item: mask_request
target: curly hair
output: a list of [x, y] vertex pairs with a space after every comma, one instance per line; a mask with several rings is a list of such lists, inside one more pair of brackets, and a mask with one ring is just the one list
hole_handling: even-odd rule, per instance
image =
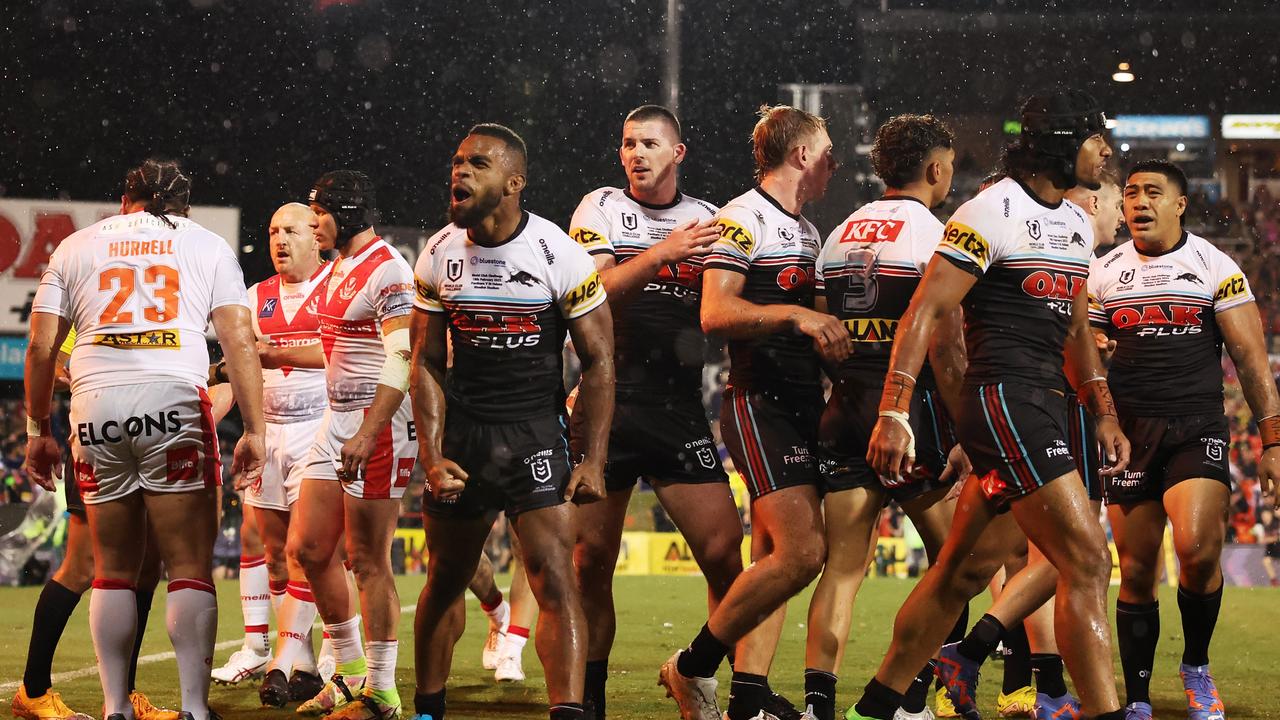
[[187, 216], [191, 189], [191, 180], [182, 172], [178, 162], [151, 158], [126, 173], [124, 195], [130, 202], [145, 202], [145, 211], [159, 218], [171, 227], [177, 227], [165, 215]]
[[871, 151], [871, 160], [875, 173], [891, 188], [901, 188], [920, 178], [928, 155], [935, 148], [951, 149], [955, 135], [946, 124], [932, 115], [903, 114], [891, 118], [878, 128]]

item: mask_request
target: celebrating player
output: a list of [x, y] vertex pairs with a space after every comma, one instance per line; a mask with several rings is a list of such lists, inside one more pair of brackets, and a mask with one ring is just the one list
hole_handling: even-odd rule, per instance
[[[931, 563], [937, 557], [951, 523], [955, 504], [943, 501], [953, 483], [969, 474], [941, 397], [957, 408], [965, 363], [960, 310], [955, 308], [933, 337], [930, 357], [921, 374], [921, 388], [912, 415], [918, 461], [914, 473], [903, 481], [882, 480], [866, 463], [865, 453], [889, 360], [894, 330], [942, 236], [943, 226], [929, 210], [944, 201], [951, 187], [954, 155], [951, 130], [931, 115], [900, 115], [879, 127], [871, 153], [873, 167], [887, 186], [883, 197], [856, 210], [829, 235], [818, 258], [816, 309], [839, 317], [857, 348], [840, 366], [828, 368], [834, 385], [819, 428], [819, 467], [824, 485], [823, 510], [829, 554], [809, 608], [805, 674], [806, 702], [816, 720], [834, 720], [837, 676], [849, 634], [854, 599], [865, 573], [867, 556], [882, 508], [891, 498], [900, 504], [921, 534]], [[928, 667], [913, 699], [921, 712], [934, 673]], [[948, 452], [956, 459], [949, 466]]]
[[1180, 670], [1191, 720], [1220, 720], [1226, 713], [1209, 669], [1209, 647], [1221, 605], [1223, 580], [1220, 564], [1230, 492], [1228, 423], [1223, 414], [1223, 377], [1220, 357], [1224, 344], [1236, 367], [1243, 393], [1258, 423], [1263, 447], [1257, 473], [1264, 493], [1280, 479], [1280, 400], [1270, 371], [1259, 314], [1246, 278], [1235, 263], [1211, 243], [1182, 229], [1181, 219], [1187, 204], [1187, 182], [1182, 170], [1169, 162], [1152, 160], [1134, 165], [1124, 187], [1124, 215], [1133, 239], [1092, 264], [1089, 280], [1092, 321], [1117, 343], [1111, 365], [1122, 428], [1136, 448], [1127, 472], [1107, 480], [1107, 504], [1120, 561], [1121, 583], [1117, 613], [1117, 631], [1126, 686], [1126, 720], [1147, 720], [1153, 716], [1148, 692], [1160, 627], [1156, 592], [1161, 544], [1167, 520], [1172, 525], [1173, 547], [1179, 559], [1178, 599], [1185, 642]]
[[[324, 174], [311, 190], [310, 207], [317, 217], [316, 235], [321, 247], [335, 247], [339, 256], [319, 290], [316, 309], [325, 359], [328, 408], [306, 462], [300, 493], [290, 521], [286, 552], [291, 562], [301, 567], [333, 648], [337, 673], [318, 695], [298, 708], [301, 714], [324, 714], [343, 720], [382, 720], [399, 714], [400, 700], [395, 683], [399, 605], [390, 562], [390, 547], [403, 495], [415, 464], [414, 431], [407, 392], [409, 371], [409, 314], [412, 308], [412, 271], [399, 252], [379, 237], [373, 226], [374, 186], [360, 171], [338, 170]], [[360, 619], [352, 607], [337, 546], [342, 539], [357, 582], [368, 646], [361, 648]], [[300, 633], [303, 622], [282, 606], [281, 617]], [[310, 600], [299, 587], [295, 600]]]
[[716, 216], [721, 235], [705, 264], [701, 318], [704, 331], [728, 337], [732, 366], [721, 419], [722, 435], [737, 468], [743, 474], [752, 498], [752, 567], [737, 577], [688, 649], [677, 651], [661, 668], [659, 681], [674, 697], [685, 720], [719, 719], [714, 673], [735, 644], [761, 625], [761, 630], [737, 652], [728, 717], [737, 720], [759, 716], [769, 692], [766, 679], [781, 620], [760, 624], [817, 576], [826, 557], [815, 454], [823, 396], [818, 373], [818, 356], [835, 365], [850, 354], [849, 336], [838, 319], [813, 310], [815, 261], [820, 243], [816, 228], [800, 214], [804, 204], [821, 198], [837, 166], [824, 120], [793, 107], [763, 107], [752, 135], [758, 186], [728, 203]]
[[28, 424], [27, 462], [33, 480], [51, 489], [50, 472], [60, 453], [49, 429], [49, 408], [56, 354], [70, 323], [79, 330], [71, 367], [74, 472], [83, 494], [94, 544], [95, 570], [89, 616], [108, 720], [126, 720], [136, 716], [129, 697], [129, 659], [138, 626], [135, 593], [141, 560], [138, 528], [151, 527], [168, 574], [167, 623], [179, 667], [183, 714], [195, 720], [217, 717], [207, 706], [209, 671], [217, 625], [217, 607], [212, 578], [212, 549], [217, 530], [216, 494], [221, 478], [218, 445], [205, 388], [208, 360], [204, 331], [210, 319], [223, 347], [229, 378], [240, 399], [245, 433], [236, 447], [233, 470], [253, 482], [261, 472], [264, 452], [260, 368], [254, 346], [242, 274], [226, 241], [186, 218], [191, 183], [175, 163], [150, 160], [127, 174], [120, 213], [72, 234], [53, 253], [34, 300], [25, 378]]
[[[624, 120], [619, 153], [628, 182], [626, 189], [604, 187], [585, 196], [572, 217], [570, 233], [595, 259], [615, 316], [617, 395], [606, 474], [607, 500], [579, 508], [576, 564], [589, 631], [584, 702], [591, 717], [604, 720], [609, 655], [616, 630], [612, 585], [628, 503], [637, 478], [645, 478], [686, 540], [708, 583], [708, 606], [712, 612], [742, 568], [740, 521], [701, 400], [704, 341], [699, 320], [702, 262], [719, 233], [712, 219], [717, 208], [678, 190], [678, 167], [685, 157], [679, 122], [669, 110], [652, 104], [633, 109]], [[586, 431], [578, 414], [570, 421], [575, 451], [581, 452]]]
[[[1006, 656], [1004, 684], [996, 705], [1003, 716], [1030, 711], [1047, 717], [1053, 708], [1076, 702], [1066, 689], [1062, 673], [1063, 665], [1053, 629], [1054, 616], [1052, 600], [1058, 580], [1058, 572], [1039, 549], [1030, 544], [1028, 564], [1010, 576], [995, 602], [954, 651], [964, 658], [960, 662], [982, 664], [1001, 642], [1022, 644], [1030, 655], [1021, 669], [1017, 668], [1020, 663]], [[1079, 401], [1075, 390], [1068, 384], [1063, 387], [1066, 394], [1068, 447], [1083, 481], [1092, 507], [1090, 518], [1100, 516], [1103, 488], [1099, 472], [1102, 465], [1094, 432], [1095, 420]], [[1114, 175], [1108, 171], [1102, 173], [1097, 187], [1078, 185], [1068, 190], [1065, 197], [1086, 213], [1093, 230], [1094, 247], [1113, 245], [1121, 220], [1121, 192]], [[1025, 624], [1027, 633], [1019, 639], [1017, 632]], [[1017, 542], [1023, 548], [1029, 545], [1024, 538]], [[1032, 673], [1035, 678], [1035, 688], [1029, 686]], [[969, 696], [975, 695], [976, 688], [969, 688]]]
[[[1084, 93], [1067, 92], [1030, 98], [1023, 108], [1022, 138], [1006, 151], [1007, 177], [962, 206], [949, 221], [941, 244], [898, 327], [878, 419], [869, 448], [868, 463], [884, 476], [910, 473], [914, 459], [910, 400], [931, 337], [938, 322], [963, 301], [968, 364], [956, 427], [975, 474], [963, 487], [954, 524], [938, 560], [913, 591], [896, 618], [894, 644], [848, 718], [892, 718], [916, 672], [937, 649], [965, 603], [984, 588], [1022, 529], [1058, 570], [1057, 620], [1064, 658], [1082, 696], [1085, 715], [1110, 720], [1121, 717], [1111, 671], [1111, 646], [1105, 618], [1105, 592], [1110, 568], [1103, 529], [1090, 516], [1089, 502], [1068, 447], [1062, 374], [1064, 347], [1072, 380], [1097, 419], [1097, 433], [1112, 469], [1123, 469], [1129, 450], [1117, 423], [1088, 322], [1085, 282], [1092, 245], [1092, 230], [1081, 210], [1062, 196], [1073, 185], [1095, 186], [1110, 151], [1103, 136], [1104, 116]], [[940, 655], [939, 672], [961, 701], [956, 709], [977, 718], [969, 688], [976, 683], [976, 665], [961, 663], [949, 644]]]
[[[573, 567], [573, 503], [597, 501], [605, 495], [603, 474], [614, 395], [612, 327], [603, 285], [588, 254], [555, 225], [522, 209], [519, 201], [526, 182], [526, 147], [517, 134], [502, 125], [484, 124], [473, 127], [452, 158], [450, 225], [429, 239], [415, 269], [417, 288], [414, 319], [413, 400], [429, 494], [423, 501], [429, 568], [415, 617], [416, 713], [420, 720], [442, 720], [445, 712], [445, 683], [465, 617], [461, 601], [497, 512], [505, 511], [520, 539], [521, 559], [540, 609], [536, 647], [546, 673], [552, 720], [581, 719], [586, 628]], [[565, 429], [561, 350], [568, 331], [584, 368], [574, 415], [583, 415], [583, 455], [576, 467], [571, 465]], [[453, 339], [454, 362], [446, 384], [447, 332]]]

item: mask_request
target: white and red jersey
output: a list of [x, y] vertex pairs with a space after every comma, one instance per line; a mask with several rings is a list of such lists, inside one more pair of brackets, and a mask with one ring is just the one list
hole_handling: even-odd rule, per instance
[[166, 379], [189, 382], [201, 388], [206, 386], [209, 361], [205, 335], [211, 312], [220, 306], [248, 304], [242, 272], [227, 241], [185, 217], [167, 216], [175, 227], [144, 211], [107, 218], [68, 236], [53, 253], [33, 301], [32, 310], [66, 317], [78, 332], [71, 358], [72, 393]]
[[[254, 333], [259, 339], [275, 347], [300, 347], [321, 344], [319, 319], [316, 314], [332, 264], [324, 263], [310, 278], [298, 283], [288, 283], [278, 274], [249, 288], [248, 292], [253, 312]], [[289, 423], [312, 419], [323, 413], [328, 401], [324, 368], [281, 367], [277, 369], [263, 369], [263, 408], [266, 421], [274, 423]]]
[[414, 293], [413, 270], [399, 252], [380, 238], [375, 238], [355, 256], [338, 260], [322, 287], [317, 313], [325, 356], [328, 397], [331, 409], [341, 411], [357, 410], [371, 406], [385, 358], [381, 332], [382, 322], [392, 318], [407, 315], [412, 311]]

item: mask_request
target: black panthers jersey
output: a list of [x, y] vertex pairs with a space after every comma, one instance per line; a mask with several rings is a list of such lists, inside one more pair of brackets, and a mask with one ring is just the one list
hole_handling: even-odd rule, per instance
[[562, 356], [568, 321], [588, 313], [605, 303], [605, 291], [590, 257], [559, 228], [541, 217], [525, 212], [513, 236], [494, 248], [470, 242], [466, 230], [450, 224], [427, 241], [415, 267], [416, 296], [414, 306], [422, 311], [447, 314], [454, 357], [446, 388], [449, 405], [483, 422], [508, 423], [564, 412]]
[[[706, 342], [699, 323], [703, 258], [694, 257], [664, 266], [625, 305], [613, 308], [618, 395], [664, 403], [671, 395], [700, 396]], [[716, 215], [715, 205], [678, 193], [673, 202], [661, 206], [641, 202], [620, 188], [603, 187], [583, 197], [570, 223], [570, 235], [592, 255], [611, 255], [622, 265], [666, 238], [672, 229], [691, 221], [703, 221]]]
[[[789, 213], [760, 188], [756, 187], [731, 201], [716, 215], [721, 234], [705, 264], [706, 269], [722, 269], [745, 274], [742, 298], [756, 304], [813, 306], [816, 258], [820, 240], [816, 228], [802, 216]], [[798, 333], [786, 332], [758, 338], [730, 340], [729, 345], [731, 364], [730, 385], [749, 390], [766, 390], [783, 393], [820, 390], [818, 360], [809, 337]]]
[[1193, 414], [1215, 414], [1223, 412], [1222, 338], [1215, 314], [1254, 301], [1247, 279], [1233, 260], [1203, 238], [1184, 232], [1180, 241], [1166, 253], [1155, 256], [1142, 255], [1131, 241], [1092, 261], [1089, 279], [1091, 323], [1117, 342], [1108, 379], [1118, 409], [1126, 415], [1166, 417]]
[[963, 301], [968, 365], [965, 382], [968, 387], [1006, 382], [1056, 390], [1064, 387], [1063, 350], [1072, 312], [1072, 299], [1085, 290], [1093, 243], [1093, 230], [1083, 211], [1067, 199], [1053, 205], [1045, 204], [1015, 178], [1005, 178], [961, 206], [947, 224], [937, 254], [979, 278]]

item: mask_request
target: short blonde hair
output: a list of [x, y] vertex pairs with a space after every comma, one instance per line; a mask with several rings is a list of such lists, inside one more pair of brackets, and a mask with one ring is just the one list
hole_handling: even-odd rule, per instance
[[762, 105], [759, 111], [759, 119], [752, 132], [753, 153], [757, 180], [762, 179], [765, 173], [782, 165], [789, 151], [803, 140], [815, 133], [826, 128], [826, 121], [818, 116], [787, 105]]

